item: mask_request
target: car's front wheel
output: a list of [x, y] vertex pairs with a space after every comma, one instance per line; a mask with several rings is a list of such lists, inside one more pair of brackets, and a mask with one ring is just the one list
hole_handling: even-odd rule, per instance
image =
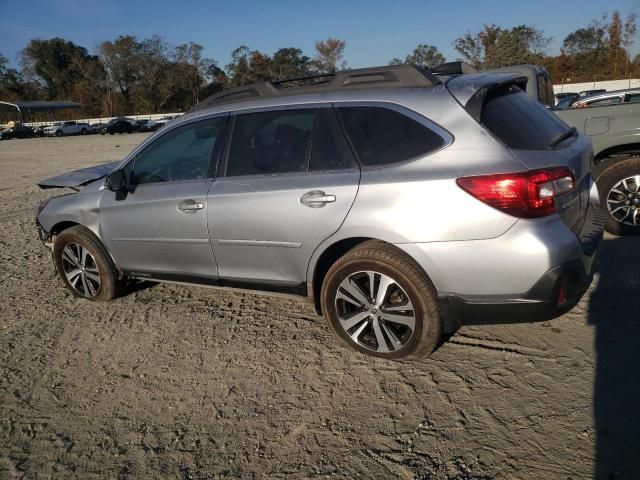
[[56, 138], [57, 137], [61, 137], [63, 136], [63, 132], [61, 130], [57, 130], [55, 133]]
[[75, 296], [85, 298], [94, 301], [106, 301], [115, 297], [119, 286], [117, 269], [105, 248], [92, 232], [81, 226], [75, 226], [63, 231], [55, 240], [53, 251], [53, 257], [56, 269], [64, 284]]
[[608, 232], [617, 235], [640, 235], [640, 157], [631, 157], [623, 160], [618, 160], [602, 172], [596, 182], [599, 190], [601, 202], [604, 206], [606, 217], [605, 227]]
[[434, 287], [426, 276], [410, 257], [391, 245], [376, 241], [368, 241], [349, 251], [329, 269], [322, 286], [321, 301], [324, 316], [334, 334], [344, 343], [366, 354], [391, 359], [406, 359], [423, 357], [430, 354], [439, 344], [442, 333], [442, 321]]

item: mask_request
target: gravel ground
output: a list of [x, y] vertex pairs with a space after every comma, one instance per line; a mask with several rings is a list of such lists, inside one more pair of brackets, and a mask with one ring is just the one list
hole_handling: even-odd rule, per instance
[[32, 206], [55, 192], [38, 190], [36, 183], [40, 178], [122, 157], [145, 137], [130, 135], [0, 141], [0, 258], [0, 478], [223, 478], [337, 477], [342, 478], [636, 478], [640, 469], [640, 239], [607, 237], [601, 259], [601, 274], [577, 307], [554, 322], [464, 327], [428, 359], [414, 363], [389, 362], [368, 358], [338, 346], [311, 306], [303, 301], [172, 285], [150, 285], [104, 305], [72, 298], [57, 279], [47, 251], [37, 240]]

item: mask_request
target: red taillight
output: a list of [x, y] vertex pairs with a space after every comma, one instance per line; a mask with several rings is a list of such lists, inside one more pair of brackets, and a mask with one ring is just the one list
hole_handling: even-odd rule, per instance
[[457, 183], [460, 187], [478, 199], [497, 209], [514, 216], [522, 218], [536, 218], [546, 216], [556, 212], [554, 198], [573, 190], [575, 183], [575, 176], [568, 168], [558, 167], [533, 171], [457, 178]]

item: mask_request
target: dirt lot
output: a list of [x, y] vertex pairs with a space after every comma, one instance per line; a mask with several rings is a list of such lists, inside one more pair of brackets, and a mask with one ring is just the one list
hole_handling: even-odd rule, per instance
[[2, 263], [0, 274], [0, 478], [131, 478], [135, 477], [204, 478], [237, 477], [250, 478], [307, 477], [376, 478], [638, 478], [640, 466], [640, 238], [607, 238], [601, 261], [601, 275], [579, 306], [553, 322], [464, 327], [430, 358], [414, 364], [373, 360], [337, 346], [320, 317], [303, 301], [169, 285], [150, 286], [104, 305], [72, 298], [56, 278], [48, 253], [37, 239], [32, 206], [52, 193], [37, 189], [35, 181], [65, 171], [124, 157], [144, 136], [126, 135], [0, 141], [0, 252]]

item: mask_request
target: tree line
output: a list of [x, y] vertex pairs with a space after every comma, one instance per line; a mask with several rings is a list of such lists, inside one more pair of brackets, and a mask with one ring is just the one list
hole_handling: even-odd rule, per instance
[[[31, 40], [21, 53], [20, 69], [9, 68], [7, 58], [0, 53], [0, 100], [71, 100], [82, 104], [84, 114], [90, 116], [109, 116], [180, 111], [186, 110], [207, 96], [223, 89], [265, 80], [278, 80], [332, 72], [349, 67], [344, 60], [345, 40], [333, 38], [317, 41], [312, 58], [305, 55], [301, 49], [293, 47], [281, 48], [271, 55], [242, 45], [231, 52], [231, 62], [224, 66], [205, 56], [203, 46], [192, 42], [172, 46], [160, 35], [142, 40], [128, 34], [102, 43], [93, 51], [61, 38]], [[488, 69], [523, 63], [541, 64], [548, 69], [555, 83], [576, 82], [640, 77], [640, 54], [631, 59], [630, 51], [637, 35], [636, 14], [630, 14], [625, 18], [615, 11], [568, 34], [563, 40], [559, 56], [547, 55], [551, 39], [541, 30], [525, 24], [505, 29], [492, 23], [475, 32], [468, 31], [454, 40], [453, 46], [461, 59], [480, 69]], [[421, 43], [403, 58], [391, 58], [390, 64], [407, 63], [433, 67], [447, 61], [436, 46]]]

